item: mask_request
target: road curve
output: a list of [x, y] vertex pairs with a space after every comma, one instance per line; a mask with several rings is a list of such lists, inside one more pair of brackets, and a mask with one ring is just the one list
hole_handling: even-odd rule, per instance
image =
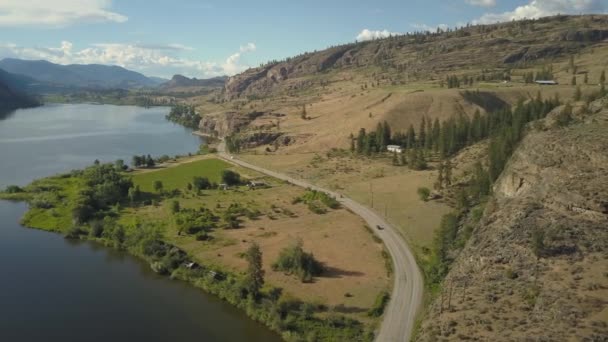
[[[335, 197], [345, 207], [364, 219], [367, 223], [383, 241], [393, 260], [394, 270], [394, 283], [391, 298], [385, 310], [383, 321], [376, 337], [377, 342], [396, 342], [409, 341], [412, 335], [417, 311], [421, 305], [423, 293], [423, 278], [413, 254], [404, 240], [395, 228], [374, 212], [368, 208], [351, 199], [334, 192], [297, 179], [239, 160], [225, 152], [225, 145], [222, 141], [218, 146], [218, 156], [227, 161], [293, 184], [299, 186], [325, 192]], [[385, 228], [381, 230], [376, 229], [377, 225]]]

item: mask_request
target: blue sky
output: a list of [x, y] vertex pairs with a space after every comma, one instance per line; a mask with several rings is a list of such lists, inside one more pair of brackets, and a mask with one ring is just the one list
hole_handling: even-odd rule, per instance
[[274, 1], [266, 0], [199, 1], [189, 0], [155, 1], [145, 0], [0, 0], [0, 58], [11, 57], [30, 59], [46, 59], [60, 64], [79, 63], [117, 64], [153, 76], [169, 77], [176, 73], [202, 78], [225, 74], [233, 74], [272, 59], [280, 59], [306, 51], [322, 49], [330, 45], [385, 36], [391, 33], [400, 33], [459, 25], [469, 22], [485, 23], [560, 13], [608, 13], [608, 0], [377, 0], [373, 1], [341, 0]]

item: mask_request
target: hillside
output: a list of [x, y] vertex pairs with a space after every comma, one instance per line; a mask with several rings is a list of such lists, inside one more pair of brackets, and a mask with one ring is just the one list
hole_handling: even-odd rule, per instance
[[208, 79], [189, 78], [182, 75], [174, 75], [171, 80], [164, 83], [159, 86], [163, 90], [175, 90], [179, 88], [190, 88], [194, 87], [199, 88], [223, 88], [228, 78], [225, 76], [216, 77]]
[[0, 61], [0, 68], [12, 73], [27, 76], [41, 82], [56, 86], [80, 88], [131, 88], [152, 87], [158, 85], [158, 80], [148, 78], [142, 74], [117, 66], [110, 66], [93, 64], [87, 65], [61, 65], [42, 60], [38, 61], [7, 58]]
[[[472, 26], [440, 33], [420, 33], [345, 45], [305, 54], [246, 71], [229, 79], [223, 91], [188, 99], [203, 115], [201, 130], [208, 134], [229, 135], [237, 131], [242, 135], [255, 135], [262, 146], [272, 145], [277, 138], [280, 148], [275, 154], [304, 153], [349, 147], [348, 136], [362, 128], [369, 130], [385, 120], [397, 131], [406, 131], [410, 125], [418, 126], [422, 117], [443, 120], [455, 115], [472, 115], [477, 109], [485, 113], [496, 105], [513, 105], [519, 100], [532, 98], [540, 91], [544, 97], [570, 97], [576, 88], [571, 85], [574, 77], [584, 95], [597, 90], [601, 71], [608, 68], [608, 15], [562, 16], [494, 25]], [[560, 85], [541, 87], [533, 83], [535, 77], [555, 79]], [[467, 97], [465, 91], [483, 91], [482, 97]], [[458, 80], [457, 84], [448, 84], [448, 78]]]
[[309, 89], [328, 81], [321, 76], [330, 72], [350, 70], [371, 81], [396, 85], [402, 85], [420, 81], [427, 81], [437, 84], [445, 80], [446, 73], [476, 78], [485, 74], [485, 80], [502, 80], [505, 74], [516, 74], [515, 70], [540, 62], [549, 63], [554, 60], [580, 52], [590, 46], [601, 43], [608, 38], [608, 16], [585, 16], [579, 17], [559, 16], [555, 17], [493, 25], [470, 26], [454, 31], [410, 34], [384, 39], [344, 45], [313, 53], [308, 53], [279, 62], [273, 62], [261, 67], [251, 69], [230, 79], [226, 86], [226, 97], [235, 98], [244, 95], [262, 96], [292, 90]]
[[590, 105], [590, 113], [577, 117], [575, 123], [565, 128], [554, 127], [555, 118], [563, 108], [556, 110], [540, 123], [534, 123], [494, 187], [494, 195], [469, 241], [443, 282], [443, 290], [433, 302], [422, 325], [419, 341], [454, 340], [489, 340], [520, 341], [530, 336], [549, 341], [599, 341], [608, 336], [606, 299], [608, 295], [606, 284], [608, 233], [606, 229], [608, 222], [608, 179], [606, 171], [608, 164], [608, 97]]
[[1, 69], [0, 70], [0, 112], [8, 111], [19, 108], [23, 108], [35, 106], [39, 103], [36, 100], [23, 93], [23, 89], [25, 89], [28, 81], [26, 78], [11, 74]]

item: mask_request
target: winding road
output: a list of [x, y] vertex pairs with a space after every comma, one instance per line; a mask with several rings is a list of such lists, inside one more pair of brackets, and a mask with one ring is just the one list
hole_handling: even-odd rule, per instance
[[[423, 293], [423, 277], [418, 267], [414, 256], [408, 245], [395, 228], [374, 212], [365, 206], [340, 194], [288, 176], [242, 161], [226, 153], [223, 140], [218, 146], [218, 156], [229, 162], [305, 188], [309, 188], [325, 192], [335, 197], [344, 206], [364, 219], [370, 227], [375, 230], [376, 235], [382, 239], [393, 260], [394, 272], [394, 283], [390, 301], [385, 310], [383, 321], [376, 337], [377, 342], [386, 342], [409, 341], [412, 335], [417, 312], [421, 305]], [[384, 229], [376, 229], [377, 225]]]

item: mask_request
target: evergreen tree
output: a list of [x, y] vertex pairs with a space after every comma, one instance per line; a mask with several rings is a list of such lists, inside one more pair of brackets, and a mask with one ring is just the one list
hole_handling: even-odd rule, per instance
[[364, 128], [361, 128], [359, 131], [358, 137], [357, 138], [356, 151], [358, 154], [362, 154], [364, 151], [366, 143], [367, 138], [366, 137], [366, 132]]
[[424, 148], [424, 145], [426, 141], [426, 121], [424, 116], [423, 116], [421, 121], [418, 138], [418, 144], [420, 148]]
[[605, 84], [606, 78], [605, 74], [605, 70], [602, 70], [600, 77], [600, 79], [599, 80], [601, 85]]
[[433, 142], [433, 149], [434, 149], [436, 153], [439, 149], [439, 143], [441, 131], [441, 126], [439, 121], [437, 117], [434, 121], [432, 130]]
[[413, 125], [410, 124], [407, 135], [407, 148], [409, 149], [413, 149], [416, 145], [416, 136]]
[[390, 126], [387, 121], [384, 121], [383, 126], [383, 139], [384, 145], [382, 146], [383, 150], [387, 147], [386, 146], [392, 143], [391, 138], [392, 133], [391, 130]]
[[445, 182], [446, 186], [451, 186], [452, 180], [452, 165], [450, 159], [448, 159], [445, 163]]
[[426, 130], [425, 149], [430, 150], [432, 149], [433, 142], [432, 125], [431, 121], [432, 120], [428, 119], [426, 121]]
[[356, 149], [355, 143], [355, 139], [352, 133], [351, 133], [349, 137], [350, 145], [350, 149], [351, 153], [354, 153]]
[[253, 242], [248, 249], [246, 253], [246, 259], [248, 263], [247, 274], [246, 273], [245, 283], [247, 291], [251, 294], [253, 298], [258, 298], [260, 291], [264, 284], [264, 271], [262, 268], [262, 253], [258, 244]]

